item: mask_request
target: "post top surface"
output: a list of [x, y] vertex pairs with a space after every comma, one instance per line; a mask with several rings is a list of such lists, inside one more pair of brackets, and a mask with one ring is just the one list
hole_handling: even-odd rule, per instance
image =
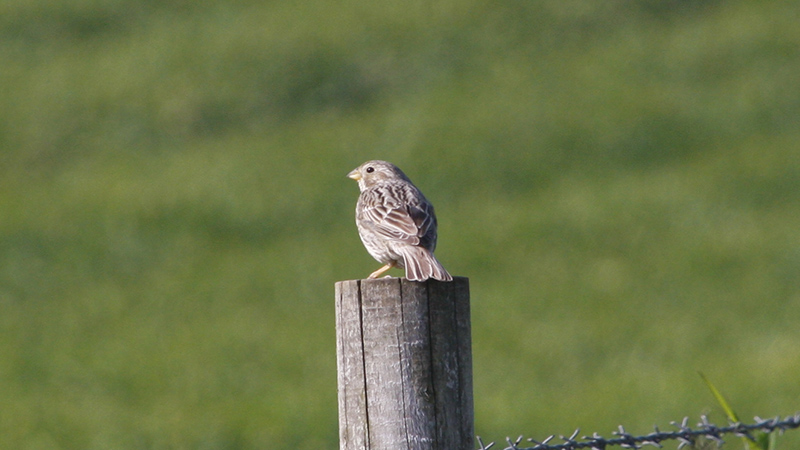
[[372, 283], [380, 285], [380, 284], [395, 283], [418, 283], [422, 284], [427, 283], [436, 283], [443, 284], [469, 282], [469, 277], [454, 276], [453, 281], [447, 282], [430, 279], [421, 282], [408, 280], [404, 277], [385, 277], [374, 279], [365, 279], [343, 280], [337, 281], [336, 284], [345, 283]]

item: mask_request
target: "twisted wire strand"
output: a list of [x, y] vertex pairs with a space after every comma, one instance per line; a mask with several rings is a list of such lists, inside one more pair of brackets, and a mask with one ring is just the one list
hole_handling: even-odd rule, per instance
[[[729, 434], [739, 437], [744, 437], [754, 440], [750, 432], [759, 431], [770, 433], [777, 431], [782, 433], [788, 430], [800, 427], [800, 412], [792, 416], [788, 416], [783, 419], [777, 417], [770, 419], [754, 418], [755, 423], [749, 424], [738, 422], [729, 422], [728, 426], [721, 427], [709, 422], [707, 416], [703, 415], [696, 428], [688, 427], [688, 416], [680, 422], [670, 422], [676, 430], [672, 431], [662, 431], [656, 426], [654, 432], [646, 435], [637, 436], [627, 433], [621, 424], [612, 434], [616, 437], [607, 439], [596, 433], [589, 436], [583, 436], [577, 441], [580, 430], [576, 430], [569, 436], [559, 436], [561, 443], [550, 444], [556, 437], [552, 435], [541, 441], [530, 438], [526, 441], [535, 444], [531, 447], [522, 447], [523, 435], [514, 440], [506, 438], [507, 446], [503, 450], [578, 450], [582, 449], [603, 450], [616, 446], [627, 449], [638, 450], [645, 446], [662, 447], [661, 442], [675, 440], [679, 441], [678, 450], [695, 443], [696, 439], [701, 437], [715, 442], [720, 445], [724, 443], [722, 437]], [[493, 447], [495, 443], [484, 444], [478, 435], [479, 450], [488, 450]]]

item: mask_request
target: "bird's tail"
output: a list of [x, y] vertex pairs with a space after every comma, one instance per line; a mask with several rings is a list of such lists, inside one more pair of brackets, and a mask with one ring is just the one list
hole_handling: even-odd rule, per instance
[[430, 278], [442, 281], [452, 281], [452, 277], [439, 262], [430, 251], [422, 247], [405, 246], [401, 251], [407, 280], [416, 281], [424, 281]]

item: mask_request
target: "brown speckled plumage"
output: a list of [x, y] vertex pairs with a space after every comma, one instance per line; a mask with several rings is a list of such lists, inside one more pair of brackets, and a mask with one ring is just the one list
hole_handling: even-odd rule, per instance
[[432, 278], [443, 281], [451, 281], [452, 277], [433, 255], [437, 239], [437, 222], [433, 207], [402, 171], [391, 163], [376, 160], [366, 162], [347, 175], [358, 181], [360, 193], [356, 208], [356, 222], [360, 237], [370, 255], [385, 265], [371, 274], [368, 278], [376, 278], [393, 267], [405, 268], [406, 278], [415, 281], [422, 281]]

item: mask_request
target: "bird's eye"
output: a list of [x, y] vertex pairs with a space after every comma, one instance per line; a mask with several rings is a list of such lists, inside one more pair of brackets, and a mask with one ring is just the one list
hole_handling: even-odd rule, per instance
[[372, 167], [367, 167], [366, 170], [367, 173], [370, 173], [374, 172], [375, 169]]

